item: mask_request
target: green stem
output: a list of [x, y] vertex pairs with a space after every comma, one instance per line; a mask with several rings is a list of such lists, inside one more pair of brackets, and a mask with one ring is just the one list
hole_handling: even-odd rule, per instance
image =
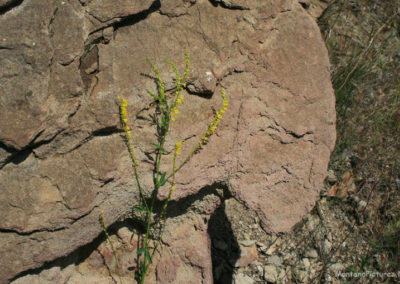
[[201, 141], [196, 144], [196, 145], [192, 150], [186, 157], [184, 161], [177, 167], [173, 170], [171, 174], [167, 176], [166, 180], [170, 179], [171, 177], [175, 175], [175, 173], [179, 171], [193, 156], [198, 149], [203, 145]]
[[133, 152], [133, 148], [130, 141], [128, 141], [128, 147], [130, 154], [130, 155], [134, 169], [134, 172], [135, 178], [137, 182], [138, 188], [142, 199], [147, 211], [149, 210], [148, 205], [145, 198], [144, 192], [141, 185], [139, 178], [137, 165]]
[[[159, 187], [160, 189], [159, 180], [160, 168], [162, 156], [162, 151], [158, 149], [158, 153], [156, 161], [156, 177], [154, 181], [155, 190], [154, 190], [150, 208], [147, 208], [147, 221], [145, 238], [144, 243], [144, 248], [148, 248], [150, 229], [151, 225], [151, 221], [155, 203], [155, 201], [157, 198]], [[167, 121], [166, 127], [162, 137], [162, 140], [160, 144], [160, 149], [163, 149], [169, 129], [169, 121]], [[143, 282], [146, 275], [147, 271], [148, 270], [144, 271], [142, 276]], [[147, 260], [145, 256], [143, 262], [145, 268], [147, 264]], [[155, 249], [153, 247], [153, 251], [152, 255], [154, 255], [154, 253]]]
[[[158, 240], [152, 249], [153, 250], [149, 260], [149, 264], [147, 264], [147, 260], [149, 251], [150, 231], [152, 216], [159, 189], [161, 187], [160, 178], [160, 168], [164, 146], [169, 129], [171, 117], [171, 112], [175, 107], [178, 108], [177, 101], [179, 94], [185, 86], [189, 73], [189, 56], [185, 47], [185, 72], [183, 78], [180, 77], [179, 73], [176, 67], [172, 62], [168, 61], [167, 62], [175, 72], [177, 89], [175, 97], [172, 104], [168, 107], [167, 99], [165, 93], [165, 87], [160, 75], [159, 71], [151, 61], [150, 59], [146, 59], [149, 64], [155, 73], [157, 78], [158, 92], [159, 97], [157, 97], [148, 91], [150, 95], [157, 99], [161, 117], [161, 133], [162, 137], [158, 149], [155, 165], [156, 165], [155, 172], [153, 176], [154, 184], [154, 189], [150, 207], [148, 206], [141, 188], [137, 172], [136, 164], [134, 160], [133, 149], [131, 157], [133, 160], [135, 171], [135, 175], [143, 201], [146, 207], [147, 217], [146, 231], [143, 243], [143, 247], [145, 250], [145, 254], [139, 270], [140, 283], [144, 283], [148, 269], [152, 261], [151, 260], [158, 246], [161, 242], [162, 234], [164, 229], [166, 216], [166, 209], [172, 193], [172, 189], [171, 187], [166, 201], [162, 209], [161, 216], [162, 227]], [[167, 181], [172, 176], [174, 185], [175, 181], [175, 174], [193, 155], [196, 150], [201, 147], [202, 141], [199, 143], [180, 166], [176, 169], [176, 153], [174, 154], [172, 174], [162, 181]], [[184, 82], [182, 84], [182, 78]]]
[[173, 171], [171, 186], [168, 195], [167, 199], [165, 200], [161, 214], [161, 228], [159, 237], [156, 244], [155, 243], [154, 249], [152, 254], [152, 258], [153, 256], [158, 247], [161, 243], [163, 234], [164, 232], [166, 220], [166, 213], [167, 207], [172, 195], [173, 189], [175, 185], [175, 179], [177, 151], [175, 150], [173, 158], [173, 162], [172, 173]]
[[102, 211], [100, 214], [100, 222], [101, 224], [106, 237], [110, 245], [114, 258], [116, 264], [116, 268], [117, 274], [119, 278], [120, 283], [122, 284], [122, 279], [120, 273], [118, 259], [117, 254], [114, 248], [113, 243], [109, 234], [108, 233], [105, 223], [104, 218], [104, 214]]

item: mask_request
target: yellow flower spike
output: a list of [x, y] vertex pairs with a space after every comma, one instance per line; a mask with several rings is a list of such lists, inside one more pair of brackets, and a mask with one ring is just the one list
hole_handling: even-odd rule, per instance
[[[126, 99], [122, 99], [119, 97], [117, 97], [121, 100], [120, 105], [120, 117], [122, 124], [122, 128], [123, 126], [124, 130], [126, 129], [127, 125], [126, 125], [128, 121], [127, 116], [127, 109], [128, 103]], [[127, 129], [129, 130], [129, 126]]]
[[201, 144], [205, 144], [208, 142], [208, 138], [214, 134], [216, 130], [218, 125], [222, 118], [222, 114], [226, 111], [228, 103], [228, 101], [226, 97], [225, 90], [223, 89], [221, 89], [221, 94], [223, 101], [221, 109], [217, 111], [215, 115], [213, 120], [209, 126], [209, 127], [204, 135], [201, 139], [200, 146]]
[[189, 54], [186, 47], [184, 47], [185, 61], [185, 69], [183, 78], [184, 84], [183, 82], [183, 87], [186, 87], [186, 81], [187, 81], [189, 76], [190, 60]]
[[142, 195], [144, 195], [143, 194], [140, 183], [138, 178], [138, 174], [137, 170], [138, 164], [135, 157], [131, 140], [132, 134], [130, 128], [127, 124], [128, 121], [127, 116], [127, 109], [128, 103], [127, 99], [124, 99], [119, 97], [117, 98], [121, 100], [119, 105], [120, 109], [120, 119], [122, 126], [123, 129], [125, 133], [126, 142], [131, 159], [132, 163], [132, 165], [134, 168], [136, 179], [137, 180], [139, 189]]
[[178, 141], [175, 145], [175, 155], [178, 156], [180, 155], [181, 149], [182, 141]]

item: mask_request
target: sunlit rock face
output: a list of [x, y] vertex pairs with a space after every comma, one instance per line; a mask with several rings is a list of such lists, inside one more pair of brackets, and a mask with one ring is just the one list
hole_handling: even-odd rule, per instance
[[[183, 140], [182, 157], [190, 151], [206, 130], [221, 102], [220, 89], [225, 88], [230, 105], [210, 142], [176, 175], [177, 187], [172, 198], [176, 205], [191, 200], [207, 200], [201, 209], [188, 214], [189, 206], [176, 206], [176, 215], [168, 221], [169, 227], [163, 255], [153, 270], [173, 284], [189, 272], [198, 275], [193, 284], [212, 279], [209, 240], [206, 223], [223, 198], [210, 198], [220, 186], [246, 207], [256, 212], [266, 232], [286, 232], [311, 209], [319, 194], [335, 139], [335, 121], [334, 96], [330, 81], [328, 55], [316, 23], [295, 0], [212, 1], [200, 0], [127, 1], [89, 0], [0, 1], [0, 241], [0, 278], [5, 283], [28, 275], [28, 271], [67, 257], [79, 248], [92, 242], [103, 232], [97, 218], [102, 210], [108, 225], [130, 217], [132, 206], [139, 203], [139, 196], [119, 124], [118, 95], [128, 100], [129, 121], [143, 185], [148, 193], [151, 189], [154, 148], [148, 143], [156, 141], [155, 131], [149, 116], [155, 112], [155, 106], [146, 89], [156, 92], [154, 76], [146, 61], [147, 56], [158, 66], [169, 90], [173, 91], [173, 71], [163, 60], [170, 59], [183, 72], [185, 61], [182, 47], [187, 46], [190, 57], [191, 70], [180, 112], [173, 124], [166, 145], [165, 166], [163, 170], [170, 171], [171, 152], [176, 141]], [[172, 256], [177, 257], [175, 268], [166, 265]], [[168, 188], [161, 188], [159, 199], [165, 198]]]

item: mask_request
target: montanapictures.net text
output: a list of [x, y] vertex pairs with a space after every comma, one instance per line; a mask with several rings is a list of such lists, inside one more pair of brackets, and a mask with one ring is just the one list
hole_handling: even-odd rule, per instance
[[356, 272], [342, 272], [340, 271], [335, 274], [336, 278], [364, 278], [368, 277], [369, 278], [400, 278], [400, 271], [394, 272], [378, 272], [374, 271]]

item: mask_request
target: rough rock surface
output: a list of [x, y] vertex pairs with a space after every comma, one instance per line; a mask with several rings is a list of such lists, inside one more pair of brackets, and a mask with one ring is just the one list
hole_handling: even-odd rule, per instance
[[[117, 102], [117, 95], [128, 98], [131, 127], [144, 185], [150, 192], [152, 163], [149, 157], [153, 150], [149, 143], [156, 140], [149, 116], [155, 108], [145, 89], [156, 91], [150, 68], [144, 59], [149, 56], [159, 67], [168, 87], [172, 86], [172, 72], [162, 60], [169, 59], [175, 61], [181, 70], [184, 64], [182, 47], [187, 45], [191, 58], [190, 79], [181, 112], [173, 126], [166, 148], [169, 153], [177, 140], [184, 140], [183, 155], [189, 151], [205, 131], [215, 109], [220, 106], [219, 89], [224, 86], [228, 95], [230, 106], [215, 136], [177, 175], [177, 189], [173, 198], [178, 203], [189, 198], [204, 197], [208, 189], [223, 186], [240, 202], [257, 213], [264, 229], [270, 232], [287, 231], [311, 209], [318, 196], [335, 138], [334, 97], [330, 82], [328, 57], [318, 27], [296, 0], [215, 1], [193, 0], [121, 1], [117, 6], [111, 0], [0, 1], [0, 244], [0, 280], [6, 283], [55, 260], [60, 261], [80, 247], [92, 242], [102, 233], [97, 216], [104, 210], [107, 225], [129, 216], [131, 206], [138, 203], [138, 195], [129, 160], [121, 135]], [[196, 214], [201, 214], [207, 220], [219, 203], [211, 202], [187, 221], [170, 224], [173, 235], [165, 244], [171, 254], [184, 242], [180, 269], [157, 265], [158, 275], [176, 273], [177, 279], [192, 269], [198, 269], [199, 279], [211, 279], [211, 264], [206, 226], [199, 227]], [[186, 236], [193, 228], [198, 233], [191, 235], [202, 247], [193, 247]], [[166, 187], [160, 194], [160, 199], [165, 197]], [[177, 210], [176, 217], [186, 212]], [[172, 224], [186, 224], [182, 228]]]

